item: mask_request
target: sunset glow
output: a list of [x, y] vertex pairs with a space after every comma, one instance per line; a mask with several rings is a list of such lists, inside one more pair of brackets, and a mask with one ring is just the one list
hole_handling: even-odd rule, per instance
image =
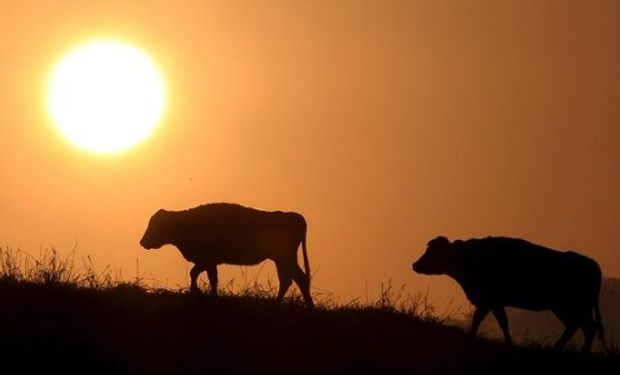
[[136, 48], [128, 44], [112, 41], [95, 41], [83, 45], [64, 56], [54, 69], [49, 88], [48, 99], [49, 110], [54, 123], [63, 135], [73, 144], [85, 150], [100, 153], [113, 153], [126, 150], [152, 133], [160, 118], [164, 102], [164, 84], [154, 64], [146, 55]]
[[487, 373], [568, 372], [620, 374], [620, 172], [620, 0], [546, 0], [502, 1], [398, 0], [280, 1], [28, 0], [1, 3], [0, 130], [3, 157], [0, 166], [0, 348], [2, 373], [271, 373]]

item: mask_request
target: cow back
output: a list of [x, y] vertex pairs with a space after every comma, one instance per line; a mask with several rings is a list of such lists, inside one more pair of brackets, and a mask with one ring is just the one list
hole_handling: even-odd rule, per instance
[[234, 204], [222, 203], [204, 205], [176, 213], [179, 247], [185, 258], [193, 262], [206, 263], [255, 264], [267, 258], [272, 258], [278, 256], [274, 252], [279, 251], [281, 247], [298, 245], [301, 240], [302, 231], [305, 236], [305, 222], [299, 214], [276, 211], [271, 212], [259, 210]]
[[600, 270], [594, 260], [573, 252], [562, 252], [554, 250], [519, 239], [505, 238], [487, 238], [466, 241], [460, 246], [467, 252], [464, 281], [460, 282], [469, 298], [475, 304], [482, 304], [519, 307], [535, 310], [541, 310], [568, 303], [576, 298], [581, 299], [591, 299], [600, 282]]

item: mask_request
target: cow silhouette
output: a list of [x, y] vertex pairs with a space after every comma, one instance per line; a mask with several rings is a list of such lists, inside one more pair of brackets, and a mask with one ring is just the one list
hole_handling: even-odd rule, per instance
[[[275, 261], [279, 282], [279, 289], [277, 300], [281, 300], [294, 280], [300, 289], [307, 306], [312, 307], [313, 303], [310, 291], [310, 270], [306, 247], [306, 237], [307, 225], [303, 216], [294, 212], [268, 212], [229, 203], [212, 203], [181, 211], [168, 211], [161, 209], [151, 217], [145, 233], [140, 242], [145, 249], [156, 249], [168, 244], [176, 246], [186, 260], [195, 263], [190, 272], [191, 283], [190, 292], [198, 292], [197, 279], [201, 272], [207, 271], [212, 296], [217, 294], [217, 264], [254, 265], [268, 259]], [[297, 262], [297, 250], [301, 242], [302, 247], [305, 272], [301, 270]]]
[[448, 275], [458, 282], [471, 302], [476, 308], [472, 318], [470, 333], [475, 336], [481, 322], [489, 312], [493, 312], [503, 333], [506, 344], [512, 345], [507, 316], [504, 307], [509, 306], [537, 311], [551, 310], [565, 326], [565, 330], [554, 346], [557, 350], [561, 350], [579, 327], [584, 331], [585, 339], [582, 352], [590, 352], [597, 330], [602, 344], [606, 349], [599, 305], [599, 296], [602, 275], [599, 265], [592, 259], [571, 251], [562, 252], [554, 250], [519, 239], [502, 237], [490, 237], [482, 239], [458, 240], [451, 242], [445, 237], [440, 236], [430, 241], [425, 252], [412, 266], [415, 272], [431, 275]]

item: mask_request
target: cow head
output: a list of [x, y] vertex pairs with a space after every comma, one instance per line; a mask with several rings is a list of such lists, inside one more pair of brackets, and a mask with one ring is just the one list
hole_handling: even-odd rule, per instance
[[147, 228], [140, 242], [141, 246], [148, 250], [153, 249], [157, 249], [169, 243], [169, 218], [170, 212], [160, 209], [151, 217]]
[[453, 268], [453, 264], [455, 260], [453, 245], [446, 237], [440, 236], [428, 242], [426, 251], [417, 261], [413, 263], [412, 268], [417, 273], [433, 275], [444, 274], [450, 273]]

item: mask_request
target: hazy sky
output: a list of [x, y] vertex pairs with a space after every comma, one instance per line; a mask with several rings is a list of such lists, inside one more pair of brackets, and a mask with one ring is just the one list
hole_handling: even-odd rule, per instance
[[[453, 239], [492, 235], [517, 236], [558, 249], [574, 249], [598, 260], [606, 276], [620, 275], [620, 1], [603, 1], [120, 1], [25, 1], [4, 3], [0, 19], [0, 134], [3, 155], [0, 162], [0, 244], [37, 254], [40, 247], [54, 246], [66, 252], [75, 245], [102, 267], [111, 264], [130, 277], [135, 275], [135, 263], [169, 286], [186, 285], [187, 266], [172, 246], [148, 253], [137, 244], [151, 214], [159, 208], [182, 209], [213, 201], [231, 201], [269, 210], [296, 210], [309, 221], [309, 255], [317, 286], [347, 298], [364, 295], [366, 286], [374, 294], [383, 280], [415, 290], [430, 290], [431, 297], [441, 303], [463, 295], [449, 278], [413, 275], [410, 265], [423, 251], [428, 240], [440, 234]], [[46, 82], [54, 63], [75, 45], [100, 36], [117, 38], [145, 50], [156, 62], [167, 84], [168, 108], [156, 134], [142, 144], [120, 155], [101, 157], [72, 148], [52, 126], [44, 105]], [[222, 276], [231, 278], [239, 272], [231, 266]], [[270, 264], [262, 272], [274, 272]]]

